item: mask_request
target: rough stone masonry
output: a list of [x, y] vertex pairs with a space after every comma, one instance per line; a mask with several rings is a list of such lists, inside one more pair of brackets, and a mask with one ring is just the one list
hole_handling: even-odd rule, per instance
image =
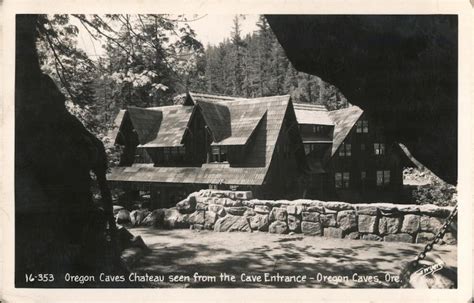
[[[132, 216], [134, 225], [145, 225], [164, 228], [188, 228], [213, 230], [217, 232], [248, 232], [257, 231], [281, 234], [292, 233], [299, 233], [309, 236], [321, 236], [335, 238], [344, 238], [394, 242], [425, 243], [433, 239], [451, 212], [452, 207], [440, 207], [432, 205], [410, 205], [385, 203], [363, 204], [352, 204], [341, 202], [324, 201], [300, 199], [291, 201], [285, 200], [262, 200], [252, 199], [252, 191], [201, 190], [191, 194], [185, 199], [177, 203], [176, 207], [167, 209], [158, 209], [143, 215], [132, 212]], [[451, 225], [440, 244], [456, 244], [456, 226]], [[120, 210], [120, 218], [127, 217], [126, 210]]]

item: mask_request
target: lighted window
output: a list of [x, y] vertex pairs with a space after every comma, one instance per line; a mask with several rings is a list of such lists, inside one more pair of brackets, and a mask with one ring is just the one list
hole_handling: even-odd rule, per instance
[[358, 120], [356, 124], [356, 132], [359, 133], [368, 133], [368, 121], [366, 120]]
[[340, 146], [339, 151], [339, 156], [351, 156], [351, 145], [352, 144], [344, 143]]
[[377, 171], [376, 174], [376, 185], [379, 186], [384, 186], [390, 184], [390, 172], [389, 170], [385, 170], [383, 171]]
[[385, 155], [385, 144], [381, 143], [374, 143], [374, 154], [377, 155]]
[[361, 180], [365, 180], [366, 178], [366, 171], [361, 171]]
[[349, 188], [350, 180], [350, 173], [348, 172], [336, 172], [335, 175], [335, 187], [340, 189], [343, 188]]

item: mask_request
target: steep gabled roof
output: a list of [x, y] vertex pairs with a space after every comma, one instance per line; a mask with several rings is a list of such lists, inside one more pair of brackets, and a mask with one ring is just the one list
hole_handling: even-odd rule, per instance
[[144, 144], [148, 142], [154, 135], [158, 130], [160, 126], [163, 116], [162, 112], [150, 109], [135, 107], [129, 107], [127, 110], [129, 117], [138, 136], [139, 142], [140, 144]]
[[152, 107], [148, 108], [130, 107], [126, 110], [121, 110], [115, 120], [115, 124], [118, 128], [111, 132], [111, 136], [116, 137], [123, 120], [128, 116], [137, 134], [140, 147], [169, 147], [180, 146], [192, 113], [195, 107], [191, 106], [176, 105], [174, 106]]
[[210, 129], [212, 133], [214, 142], [218, 142], [222, 140], [231, 136], [231, 117], [230, 112], [228, 107], [224, 105], [217, 102], [201, 101], [197, 101], [196, 103], [201, 109], [202, 114], [205, 121], [207, 125]]
[[[290, 102], [290, 95], [248, 99], [236, 98], [213, 98], [207, 95], [194, 102], [199, 106], [208, 125], [219, 140], [215, 144], [237, 145], [246, 144], [251, 138], [252, 144], [248, 145], [247, 155], [239, 167], [212, 164], [199, 167], [153, 167], [153, 165], [134, 165], [130, 167], [116, 167], [108, 177], [111, 182], [178, 183], [204, 183], [217, 184], [221, 182], [228, 184], [260, 185], [264, 183], [273, 155], [276, 143], [283, 124], [284, 118]], [[177, 143], [186, 129], [184, 123], [176, 123], [180, 126], [166, 127], [167, 121], [171, 119], [171, 112], [180, 108], [193, 108], [193, 106], [186, 106], [180, 105], [163, 109], [163, 107], [148, 109], [148, 110], [162, 112], [162, 120], [155, 139], [151, 139], [148, 145], [143, 143], [142, 147], [149, 147], [154, 141]], [[176, 129], [176, 135], [171, 139], [162, 139], [167, 137], [160, 134], [171, 135], [171, 131], [162, 132], [165, 129]], [[180, 121], [189, 121], [190, 117], [185, 119], [184, 116], [192, 114], [187, 112], [181, 116]]]
[[323, 125], [333, 126], [334, 124], [333, 120], [329, 117], [329, 112], [324, 105], [309, 104], [297, 103], [293, 103], [297, 120], [299, 124]]
[[176, 105], [174, 106], [169, 106], [150, 108], [150, 109], [161, 112], [163, 116], [161, 123], [158, 130], [152, 134], [149, 140], [146, 144], [142, 144], [142, 147], [173, 147], [182, 145], [183, 138], [194, 108], [193, 106], [188, 106]]
[[219, 96], [204, 94], [198, 94], [190, 92], [189, 94], [194, 103], [201, 107], [203, 116], [211, 130], [213, 134], [214, 138], [212, 145], [246, 145], [267, 111], [268, 103], [282, 96], [273, 97], [255, 98], [249, 99]]
[[115, 119], [113, 124], [113, 128], [109, 131], [108, 136], [109, 137], [113, 140], [113, 142], [117, 143], [117, 136], [122, 124], [122, 122], [126, 113], [126, 110], [120, 110]]
[[329, 111], [329, 115], [335, 125], [334, 127], [333, 142], [331, 153], [331, 155], [334, 155], [339, 147], [347, 136], [355, 124], [361, 116], [364, 111], [357, 106], [350, 106], [350, 107], [333, 111]]

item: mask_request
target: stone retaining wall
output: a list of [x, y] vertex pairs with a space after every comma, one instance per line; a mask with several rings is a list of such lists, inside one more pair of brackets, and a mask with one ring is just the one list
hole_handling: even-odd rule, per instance
[[[282, 200], [260, 200], [252, 199], [252, 193], [247, 191], [235, 191], [201, 190], [190, 195], [185, 200], [178, 202], [175, 208], [156, 210], [150, 213], [141, 221], [145, 224], [171, 228], [188, 228], [213, 230], [217, 232], [226, 232], [241, 231], [246, 232], [257, 231], [281, 234], [292, 233], [301, 233], [305, 235], [393, 242], [425, 243], [432, 239], [444, 223], [445, 219], [451, 212], [452, 207], [439, 207], [431, 205], [407, 205], [386, 203], [366, 204], [352, 204], [341, 202], [330, 202], [300, 199], [292, 201]], [[456, 244], [455, 230], [450, 227], [440, 244]]]

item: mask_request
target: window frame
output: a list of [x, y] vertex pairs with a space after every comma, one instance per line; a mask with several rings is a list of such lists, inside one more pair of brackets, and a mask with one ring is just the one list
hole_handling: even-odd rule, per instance
[[[390, 185], [391, 183], [391, 171], [389, 170], [377, 170], [376, 173], [376, 186], [379, 187], [385, 187]], [[378, 181], [381, 180], [381, 182]]]
[[341, 157], [348, 157], [352, 156], [352, 144], [350, 143], [342, 143], [340, 147], [339, 146], [339, 151], [338, 155]]
[[334, 176], [335, 188], [338, 189], [349, 189], [350, 187], [350, 172], [346, 172], [348, 171], [344, 172], [335, 172]]
[[369, 130], [368, 121], [369, 120], [363, 119], [356, 122], [356, 133], [368, 133]]
[[219, 163], [228, 162], [228, 147], [226, 146], [211, 146], [211, 152], [210, 150], [211, 158], [211, 162], [215, 163]]
[[386, 147], [385, 143], [375, 143], [373, 144], [374, 148], [374, 155], [377, 156], [382, 156], [386, 154]]

